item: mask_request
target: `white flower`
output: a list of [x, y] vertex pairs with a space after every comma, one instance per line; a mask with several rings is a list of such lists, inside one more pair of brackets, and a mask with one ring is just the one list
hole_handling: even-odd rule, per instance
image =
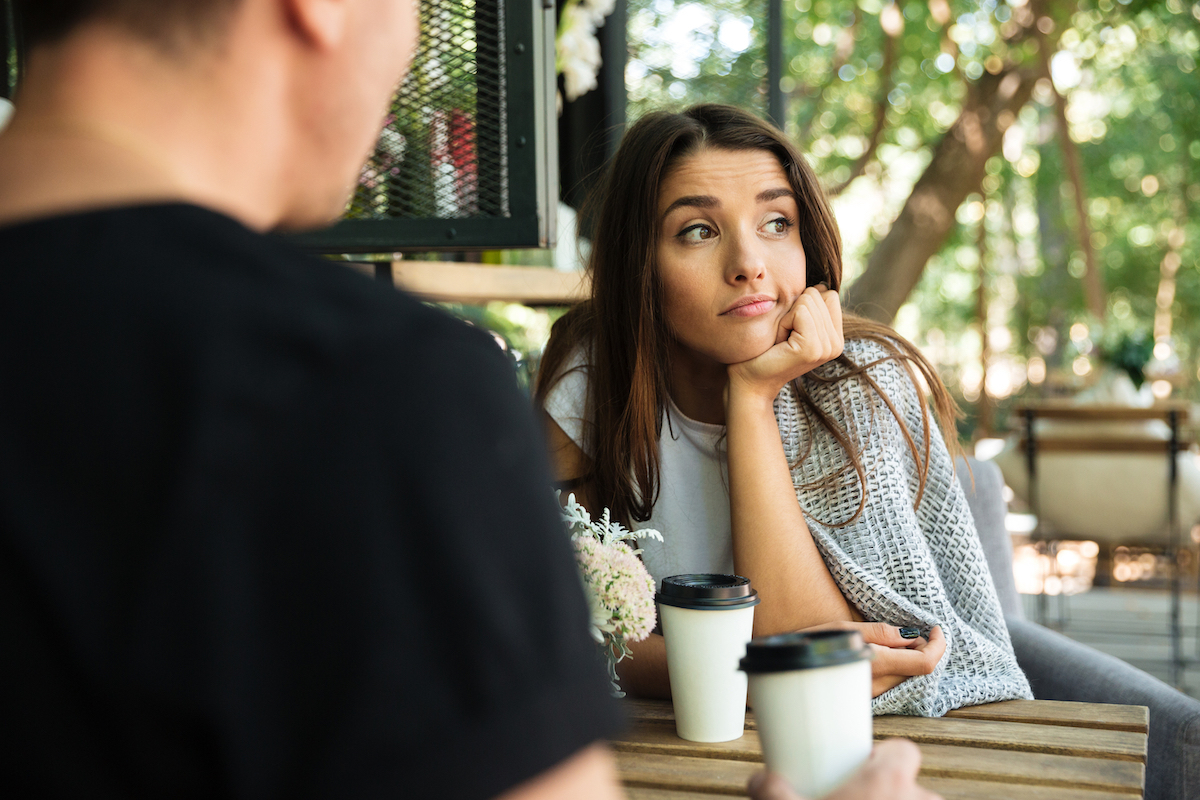
[[592, 601], [592, 624], [602, 632], [613, 635], [624, 641], [637, 642], [646, 638], [655, 625], [654, 582], [643, 564], [623, 542], [615, 542], [607, 547], [594, 538], [580, 537], [575, 542], [576, 560]]
[[557, 65], [564, 78], [565, 93], [568, 101], [573, 101], [597, 86], [597, 76], [601, 61], [600, 47], [595, 35], [595, 26], [590, 11], [579, 5], [571, 5], [564, 9], [561, 20], [559, 33], [556, 44]]
[[[606, 546], [619, 541], [626, 541], [647, 538], [663, 541], [661, 533], [653, 529], [645, 529], [627, 530], [620, 522], [611, 520], [610, 510], [606, 508], [599, 521], [593, 521], [588, 510], [578, 503], [572, 492], [563, 506], [563, 514], [573, 541], [583, 537], [594, 538]], [[556, 495], [561, 501], [560, 492], [556, 491]], [[641, 550], [633, 550], [636, 556]]]
[[605, 18], [612, 13], [615, 6], [616, 0], [582, 0], [581, 5], [586, 6], [590, 12], [594, 23], [596, 27], [600, 27], [603, 23]]
[[574, 546], [576, 560], [589, 604], [590, 634], [604, 650], [614, 694], [619, 697], [624, 696], [619, 687], [615, 665], [631, 654], [627, 642], [641, 641], [647, 637], [655, 625], [654, 581], [637, 555], [642, 551], [631, 548], [629, 544], [643, 538], [663, 539], [658, 531], [650, 529], [628, 530], [620, 522], [612, 520], [610, 510], [606, 508], [599, 520], [593, 520], [589, 512], [570, 494], [563, 506], [563, 515]]
[[567, 100], [573, 101], [597, 86], [597, 75], [602, 62], [596, 31], [615, 7], [615, 0], [569, 0], [562, 11], [556, 43], [556, 62], [558, 71], [564, 76], [564, 87]]
[[589, 606], [590, 618], [590, 633], [597, 644], [604, 644], [605, 634], [612, 632], [613, 628], [611, 613], [603, 604], [593, 586], [585, 581], [584, 586]]

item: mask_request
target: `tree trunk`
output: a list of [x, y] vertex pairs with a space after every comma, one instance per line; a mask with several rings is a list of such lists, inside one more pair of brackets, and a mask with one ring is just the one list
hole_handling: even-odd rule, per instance
[[1182, 263], [1182, 250], [1186, 240], [1185, 233], [1188, 223], [1187, 203], [1183, 194], [1183, 187], [1176, 186], [1172, 192], [1171, 203], [1175, 224], [1167, 236], [1168, 250], [1160, 264], [1160, 276], [1156, 298], [1156, 309], [1153, 326], [1153, 335], [1155, 342], [1169, 342], [1172, 334], [1172, 312], [1175, 298], [1177, 273]]
[[1106, 316], [1107, 296], [1104, 280], [1091, 239], [1091, 228], [1088, 215], [1086, 183], [1077, 146], [1070, 136], [1066, 98], [1053, 86], [1048, 38], [1039, 31], [1039, 58], [1045, 79], [1050, 81], [1053, 89], [1056, 124], [1066, 172], [1072, 186], [1079, 247], [1085, 261], [1085, 272], [1083, 278], [1084, 297], [1089, 310], [1096, 319], [1103, 322]]
[[975, 439], [994, 434], [994, 405], [988, 391], [988, 377], [991, 358], [989, 339], [990, 325], [989, 326], [988, 273], [987, 267], [988, 257], [986, 202], [985, 196], [985, 212], [978, 225], [977, 238], [977, 247], [979, 256], [976, 316], [979, 327], [981, 346], [980, 360], [981, 366], [981, 378], [977, 408], [977, 421]]
[[871, 253], [865, 271], [849, 288], [846, 294], [846, 306], [866, 317], [890, 323], [917, 283], [929, 258], [939, 250], [953, 229], [957, 209], [969, 194], [979, 189], [988, 159], [1000, 151], [1004, 132], [1030, 97], [1041, 72], [1035, 68], [1012, 67], [996, 75], [984, 74], [969, 92], [959, 117], [936, 148], [931, 162], [916, 184], [890, 231]]

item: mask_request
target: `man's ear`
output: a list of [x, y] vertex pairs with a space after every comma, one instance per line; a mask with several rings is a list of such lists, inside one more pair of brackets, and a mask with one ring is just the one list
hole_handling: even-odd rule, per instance
[[284, 0], [287, 16], [297, 33], [313, 46], [322, 49], [331, 49], [341, 43], [346, 27], [346, 23], [349, 10], [347, 0]]

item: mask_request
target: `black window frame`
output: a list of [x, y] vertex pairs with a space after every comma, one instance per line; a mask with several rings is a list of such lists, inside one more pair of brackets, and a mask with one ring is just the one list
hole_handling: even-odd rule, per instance
[[14, 99], [22, 65], [21, 61], [22, 55], [19, 32], [16, 27], [16, 21], [12, 0], [3, 0], [0, 10], [0, 69], [4, 73], [0, 82], [0, 97], [10, 101]]
[[366, 254], [554, 247], [557, 224], [558, 170], [554, 59], [556, 24], [553, 0], [500, 0], [504, 10], [504, 51], [507, 57], [506, 114], [509, 217], [425, 218], [342, 220], [330, 228], [291, 237], [303, 249], [319, 253]]
[[[506, 55], [506, 137], [508, 217], [493, 217], [343, 220], [324, 230], [289, 236], [293, 242], [310, 252], [356, 254], [554, 247], [557, 223], [558, 167], [554, 53], [556, 26], [554, 0], [479, 0], [497, 4], [504, 12], [504, 51]], [[23, 56], [12, 0], [4, 0], [0, 8], [0, 61], [3, 65], [0, 93], [7, 99], [13, 98]]]

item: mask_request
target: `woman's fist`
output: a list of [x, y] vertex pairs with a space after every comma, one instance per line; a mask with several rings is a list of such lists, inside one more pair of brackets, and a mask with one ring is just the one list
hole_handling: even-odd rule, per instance
[[821, 285], [809, 287], [799, 296], [781, 322], [775, 345], [755, 358], [729, 366], [730, 391], [748, 391], [772, 400], [785, 384], [842, 355], [844, 344], [840, 299], [838, 293]]

